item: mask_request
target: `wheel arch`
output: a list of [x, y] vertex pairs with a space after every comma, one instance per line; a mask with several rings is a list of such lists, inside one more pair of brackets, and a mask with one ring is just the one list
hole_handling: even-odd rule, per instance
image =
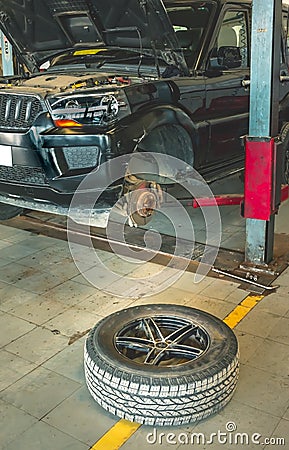
[[171, 125], [178, 126], [186, 131], [190, 138], [192, 147], [195, 151], [198, 145], [197, 134], [197, 126], [188, 115], [185, 111], [178, 107], [170, 105], [158, 105], [151, 109], [143, 108], [121, 121], [118, 127], [115, 131], [115, 135], [116, 143], [120, 153], [123, 154], [133, 151], [135, 149], [137, 142], [143, 140], [143, 135], [147, 136], [157, 128]]
[[[120, 154], [146, 152], [157, 153], [171, 156], [180, 159], [190, 166], [194, 165], [196, 155], [198, 147], [198, 139], [197, 126], [192, 120], [181, 108], [170, 105], [159, 105], [154, 108], [149, 110], [143, 109], [132, 115], [127, 120], [122, 122], [115, 134], [117, 140], [115, 144]], [[174, 168], [164, 162], [163, 167], [159, 167], [160, 174], [164, 177], [175, 177]]]

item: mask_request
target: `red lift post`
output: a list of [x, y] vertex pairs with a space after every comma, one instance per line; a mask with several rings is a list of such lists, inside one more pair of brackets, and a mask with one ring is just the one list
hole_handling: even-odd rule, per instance
[[[250, 112], [249, 135], [245, 140], [245, 178], [244, 195], [239, 194], [231, 195], [220, 195], [213, 198], [202, 198], [194, 199], [191, 205], [195, 208], [218, 205], [222, 206], [244, 204], [244, 216], [246, 220], [246, 237], [245, 262], [256, 265], [263, 265], [268, 263], [273, 259], [274, 228], [275, 216], [281, 202], [289, 197], [289, 188], [287, 184], [281, 187], [282, 147], [277, 142], [279, 114], [280, 57], [282, 12], [282, 0], [254, 0], [253, 4], [252, 23], [251, 66], [251, 81], [244, 80], [244, 86], [250, 86]], [[289, 81], [287, 76], [285, 81]]]
[[268, 263], [273, 259], [274, 230], [275, 215], [281, 199], [281, 184], [278, 180], [279, 152], [276, 141], [278, 130], [279, 106], [280, 62], [282, 0], [253, 0], [252, 22], [251, 67], [249, 133], [245, 145], [246, 160], [245, 165], [245, 186], [244, 215], [246, 219], [246, 237], [245, 262], [261, 266]]

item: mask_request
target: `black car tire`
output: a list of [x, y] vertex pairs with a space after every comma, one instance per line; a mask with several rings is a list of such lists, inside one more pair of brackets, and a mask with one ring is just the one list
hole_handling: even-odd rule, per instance
[[[239, 370], [238, 342], [232, 330], [221, 320], [205, 312], [187, 306], [169, 305], [146, 305], [129, 308], [115, 313], [101, 320], [90, 332], [85, 342], [84, 360], [86, 383], [93, 398], [106, 410], [121, 418], [148, 425], [159, 426], [168, 426], [185, 424], [203, 419], [218, 411], [228, 403], [235, 391]], [[159, 341], [159, 333], [169, 341], [165, 344]], [[155, 352], [156, 357], [152, 363], [147, 362]], [[174, 339], [181, 333], [187, 333], [178, 338], [178, 344]]]
[[15, 206], [3, 203], [0, 202], [0, 220], [7, 220], [16, 216], [20, 215], [23, 211], [23, 209]]

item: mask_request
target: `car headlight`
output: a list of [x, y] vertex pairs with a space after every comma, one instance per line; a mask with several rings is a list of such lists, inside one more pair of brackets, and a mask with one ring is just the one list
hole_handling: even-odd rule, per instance
[[49, 98], [50, 111], [53, 121], [57, 127], [68, 127], [90, 125], [106, 126], [111, 124], [130, 113], [129, 106], [125, 95], [122, 90], [102, 93], [74, 94], [63, 96], [54, 96]]

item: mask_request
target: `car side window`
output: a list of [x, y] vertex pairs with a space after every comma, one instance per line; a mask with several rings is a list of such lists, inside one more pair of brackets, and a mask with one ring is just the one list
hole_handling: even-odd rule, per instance
[[[282, 19], [283, 39], [283, 50], [284, 58], [281, 58], [281, 63], [284, 62], [289, 66], [289, 38], [288, 19], [288, 13], [283, 11]], [[285, 61], [283, 60], [285, 57]]]
[[225, 14], [218, 34], [213, 47], [210, 57], [210, 68], [219, 68], [222, 70], [238, 68], [246, 68], [249, 66], [248, 55], [249, 55], [248, 48], [248, 36], [247, 15], [245, 11], [232, 10], [228, 10]]

